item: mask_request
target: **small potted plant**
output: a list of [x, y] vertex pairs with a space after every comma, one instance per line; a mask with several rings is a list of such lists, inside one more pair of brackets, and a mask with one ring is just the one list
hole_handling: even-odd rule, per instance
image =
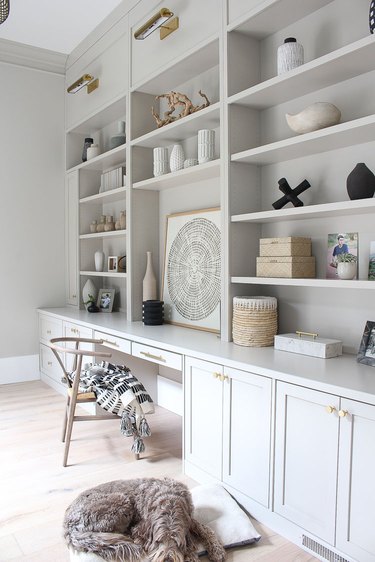
[[84, 304], [88, 312], [98, 312], [99, 310], [95, 302], [95, 298], [93, 295], [89, 294], [88, 295], [88, 299]]
[[337, 274], [340, 279], [346, 280], [350, 280], [355, 278], [357, 274], [357, 256], [350, 253], [342, 253], [337, 256]]

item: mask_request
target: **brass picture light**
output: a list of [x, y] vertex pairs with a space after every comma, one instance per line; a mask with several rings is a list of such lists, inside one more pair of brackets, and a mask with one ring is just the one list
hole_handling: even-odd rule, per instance
[[[134, 32], [134, 38], [138, 40], [142, 40], [146, 38], [157, 29], [160, 28], [160, 39], [164, 39], [166, 37], [171, 33], [179, 28], [179, 18], [176, 16], [175, 18], [171, 19], [175, 14], [166, 8], [162, 8], [151, 18], [143, 25], [138, 29]], [[168, 26], [162, 25], [168, 21]]]
[[99, 87], [99, 78], [95, 79], [91, 74], [85, 74], [67, 88], [67, 93], [76, 93], [85, 86], [87, 86], [87, 93], [90, 93]]

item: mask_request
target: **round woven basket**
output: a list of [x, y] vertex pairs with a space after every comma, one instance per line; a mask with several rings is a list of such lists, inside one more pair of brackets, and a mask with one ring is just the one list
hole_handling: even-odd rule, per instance
[[238, 345], [256, 347], [272, 346], [274, 343], [274, 337], [277, 333], [277, 299], [274, 297], [233, 297], [233, 320], [232, 324], [233, 334], [233, 342]]

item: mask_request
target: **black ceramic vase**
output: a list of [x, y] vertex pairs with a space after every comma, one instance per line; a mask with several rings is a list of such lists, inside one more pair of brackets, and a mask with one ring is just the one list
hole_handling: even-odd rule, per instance
[[373, 34], [375, 30], [375, 0], [372, 0], [370, 4], [369, 13], [369, 26], [371, 34]]
[[375, 191], [375, 176], [369, 168], [363, 163], [358, 163], [348, 176], [347, 181], [347, 189], [349, 197], [352, 200], [367, 198], [373, 198]]
[[164, 301], [152, 300], [143, 301], [143, 309], [142, 318], [144, 325], [162, 325], [164, 321]]

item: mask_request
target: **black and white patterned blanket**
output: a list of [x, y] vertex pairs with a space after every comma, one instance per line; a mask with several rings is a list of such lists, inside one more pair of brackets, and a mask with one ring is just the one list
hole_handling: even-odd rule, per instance
[[154, 403], [144, 387], [126, 366], [112, 364], [108, 362], [87, 365], [81, 372], [79, 390], [85, 392], [95, 392], [97, 404], [105, 410], [121, 417], [120, 431], [125, 435], [135, 437], [132, 449], [133, 453], [141, 453], [145, 449], [142, 437], [150, 436], [151, 432], [145, 414], [154, 413]]

